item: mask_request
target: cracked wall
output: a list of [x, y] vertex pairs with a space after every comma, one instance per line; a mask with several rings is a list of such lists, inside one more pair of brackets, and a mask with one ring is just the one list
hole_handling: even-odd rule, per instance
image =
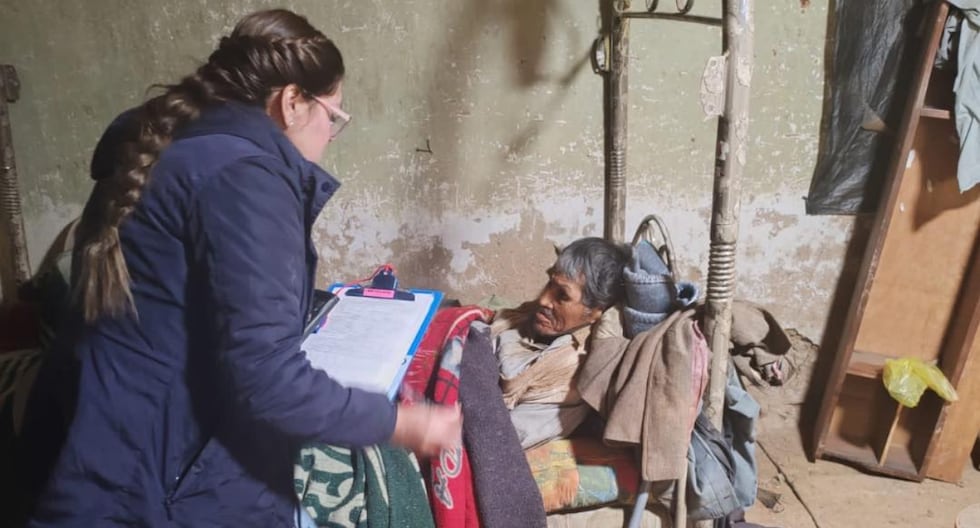
[[[344, 105], [355, 118], [322, 163], [345, 183], [317, 222], [314, 236], [321, 254], [320, 281], [347, 280], [368, 274], [376, 263], [392, 261], [399, 269], [403, 284], [444, 289], [448, 295], [471, 303], [492, 293], [517, 301], [535, 294], [553, 257], [553, 246], [602, 232], [602, 83], [587, 63], [590, 46], [598, 31], [600, 3], [551, 0], [493, 0], [307, 1], [286, 3], [306, 16], [339, 44], [348, 66]], [[149, 84], [170, 81], [191, 70], [244, 12], [277, 4], [259, 1], [138, 3], [115, 0], [44, 0], [28, 3], [0, 0], [0, 62], [16, 64], [23, 84], [22, 99], [11, 107], [30, 253], [35, 265], [62, 226], [79, 213], [89, 190], [87, 163], [100, 132], [114, 115], [140, 100]], [[742, 187], [741, 233], [738, 254], [738, 295], [768, 305], [783, 323], [819, 340], [842, 267], [853, 218], [804, 216], [804, 198], [816, 159], [823, 92], [827, 3], [757, 2], [755, 63], [748, 162]], [[718, 28], [663, 21], [634, 21], [631, 30], [627, 232], [647, 213], [662, 214], [670, 227], [683, 276], [702, 283], [706, 278], [709, 216], [716, 122], [704, 118], [697, 99], [705, 61], [721, 47]], [[696, 13], [720, 14], [719, 0], [701, 0]]]

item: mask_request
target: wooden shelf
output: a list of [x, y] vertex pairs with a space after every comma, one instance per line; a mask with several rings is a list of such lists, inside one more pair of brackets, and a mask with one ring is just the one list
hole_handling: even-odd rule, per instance
[[923, 480], [920, 470], [914, 460], [908, 447], [904, 445], [895, 445], [890, 447], [887, 459], [884, 464], [880, 463], [878, 457], [871, 445], [856, 445], [848, 442], [839, 437], [828, 437], [825, 445], [824, 458], [830, 458], [873, 470], [878, 473], [906, 480], [919, 481]]
[[890, 359], [896, 359], [891, 357], [873, 353], [855, 350], [851, 355], [850, 363], [847, 368], [847, 374], [870, 379], [876, 379], [880, 378], [884, 367], [885, 360]]
[[920, 117], [951, 120], [951, 110], [955, 103], [955, 95], [952, 89], [955, 81], [956, 71], [951, 69], [932, 69], [931, 76], [920, 112]]
[[924, 106], [919, 113], [922, 117], [945, 120], [950, 120], [952, 116], [952, 112], [948, 109]]
[[[953, 120], [955, 71], [934, 68], [934, 60], [950, 9], [947, 1], [932, 3], [890, 159], [883, 189], [826, 390], [815, 426], [815, 456], [844, 460], [872, 472], [919, 481], [926, 477], [957, 482], [980, 430], [980, 189], [960, 194], [956, 180], [958, 145], [948, 139], [956, 134]], [[907, 357], [938, 365], [960, 396], [957, 402], [949, 404], [927, 391], [915, 408], [902, 408], [885, 390], [881, 376], [887, 359]]]
[[[854, 350], [851, 355], [846, 374], [869, 379], [880, 379], [886, 361], [890, 359], [899, 359], [901, 358], [869, 352]], [[937, 364], [936, 360], [923, 361], [927, 364]]]
[[924, 479], [920, 475], [920, 469], [914, 460], [911, 451], [907, 446], [901, 445], [894, 445], [889, 449], [887, 461], [880, 467], [890, 475], [920, 481]]
[[837, 436], [828, 436], [824, 448], [824, 456], [858, 464], [864, 466], [878, 466], [878, 457], [874, 450], [870, 444], [857, 445]]

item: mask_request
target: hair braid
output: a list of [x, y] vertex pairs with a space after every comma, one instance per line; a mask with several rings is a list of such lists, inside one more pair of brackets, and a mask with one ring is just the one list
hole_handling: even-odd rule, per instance
[[264, 105], [274, 90], [295, 83], [305, 96], [333, 93], [344, 73], [343, 59], [334, 44], [304, 18], [287, 10], [270, 10], [254, 13], [241, 20], [231, 35], [221, 39], [218, 47], [197, 71], [173, 85], [162, 86], [163, 93], [146, 101], [137, 112], [138, 127], [122, 148], [122, 156], [113, 174], [97, 183], [78, 228], [80, 255], [76, 293], [85, 321], [92, 322], [103, 316], [115, 316], [134, 311], [129, 272], [123, 255], [120, 233], [122, 222], [134, 212], [162, 151], [170, 144], [179, 129], [199, 117], [205, 108], [226, 101], [235, 101], [251, 105]]

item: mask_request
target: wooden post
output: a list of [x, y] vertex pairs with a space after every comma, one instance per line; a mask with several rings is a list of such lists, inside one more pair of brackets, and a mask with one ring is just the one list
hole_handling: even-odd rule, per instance
[[4, 217], [11, 254], [15, 283], [18, 287], [30, 279], [30, 270], [21, 208], [20, 191], [17, 177], [8, 107], [8, 103], [15, 102], [19, 97], [19, 82], [14, 67], [10, 65], [0, 65], [0, 210]]
[[[716, 149], [716, 167], [714, 184], [705, 332], [712, 351], [711, 371], [705, 412], [716, 426], [721, 429], [728, 372], [729, 350], [735, 282], [735, 257], [738, 229], [740, 181], [747, 160], [749, 99], [753, 62], [753, 0], [723, 0], [723, 20], [685, 15], [692, 2], [686, 2], [687, 8], [677, 14], [643, 13], [627, 13], [630, 0], [613, 0], [615, 4], [610, 35], [610, 66], [606, 81], [606, 150], [605, 235], [608, 240], [623, 241], [625, 233], [625, 184], [627, 121], [628, 18], [655, 18], [672, 19], [723, 26], [723, 50], [727, 59], [725, 111], [719, 119]], [[680, 478], [675, 491], [679, 499], [675, 507], [675, 527], [686, 526], [685, 478]], [[644, 503], [637, 502], [629, 526], [637, 526]], [[713, 526], [712, 520], [698, 523], [699, 528]]]
[[733, 296], [735, 287], [735, 261], [740, 200], [740, 181], [747, 159], [750, 88], [753, 64], [753, 38], [754, 28], [752, 0], [723, 0], [724, 19], [723, 46], [727, 60], [727, 71], [724, 115], [719, 118], [711, 227], [705, 332], [712, 351], [712, 357], [706, 414], [717, 427], [721, 427], [728, 368]]
[[[730, 356], [729, 347], [732, 320], [732, 303], [735, 286], [735, 260], [740, 200], [740, 181], [747, 158], [747, 142], [749, 98], [753, 61], [753, 38], [754, 28], [752, 0], [723, 0], [723, 48], [727, 61], [725, 112], [719, 119], [716, 149], [716, 166], [712, 212], [708, 283], [705, 323], [705, 334], [712, 351], [708, 398], [705, 413], [721, 431]], [[697, 528], [712, 528], [713, 521], [697, 522]]]
[[619, 15], [630, 8], [630, 0], [614, 0], [610, 37], [610, 68], [606, 78], [605, 143], [606, 147], [604, 220], [604, 235], [607, 240], [618, 242], [625, 242], [626, 169], [628, 68], [629, 41], [628, 36], [629, 20]]

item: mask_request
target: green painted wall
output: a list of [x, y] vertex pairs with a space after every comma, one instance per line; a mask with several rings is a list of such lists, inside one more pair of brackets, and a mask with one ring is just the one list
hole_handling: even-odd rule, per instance
[[[323, 164], [346, 183], [319, 220], [315, 234], [322, 255], [321, 281], [362, 276], [378, 262], [392, 261], [400, 268], [404, 283], [441, 288], [468, 303], [495, 292], [515, 301], [534, 294], [553, 255], [551, 246], [602, 232], [602, 84], [586, 60], [599, 26], [599, 2], [547, 0], [402, 0], [398, 2], [310, 0], [285, 4], [306, 15], [342, 47], [348, 67], [344, 98], [355, 122], [330, 149]], [[117, 0], [0, 0], [0, 62], [16, 64], [23, 84], [22, 99], [11, 108], [32, 265], [62, 227], [79, 213], [89, 188], [86, 164], [103, 127], [120, 111], [140, 101], [148, 84], [172, 81], [195, 67], [244, 12], [280, 4], [258, 1], [137, 2]], [[739, 251], [739, 295], [767, 304], [784, 323], [819, 339], [842, 267], [853, 218], [805, 217], [803, 200], [817, 155], [823, 89], [827, 3], [758, 2], [750, 154], [742, 194], [742, 233]], [[698, 103], [699, 80], [707, 57], [719, 51], [719, 29], [673, 22], [634, 21], [631, 51], [628, 230], [644, 215], [655, 211], [668, 219], [685, 276], [705, 281], [715, 120], [705, 120]], [[697, 13], [719, 14], [720, 0], [699, 0]]]

